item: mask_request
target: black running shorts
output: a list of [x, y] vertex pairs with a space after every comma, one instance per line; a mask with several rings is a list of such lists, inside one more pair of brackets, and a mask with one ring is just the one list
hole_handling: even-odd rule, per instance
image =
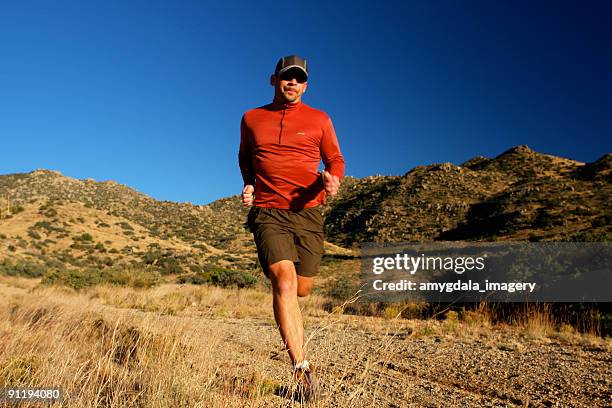
[[323, 217], [319, 206], [297, 210], [257, 207], [253, 206], [249, 213], [247, 222], [253, 235], [257, 248], [259, 260], [265, 275], [270, 278], [268, 266], [282, 260], [289, 260], [294, 262], [297, 272], [300, 276], [311, 277], [317, 274], [323, 252]]

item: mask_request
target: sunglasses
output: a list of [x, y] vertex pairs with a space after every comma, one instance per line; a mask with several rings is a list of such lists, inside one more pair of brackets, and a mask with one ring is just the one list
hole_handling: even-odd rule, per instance
[[307, 77], [305, 73], [301, 70], [299, 69], [291, 69], [289, 70], [284, 72], [279, 76], [280, 80], [289, 81], [293, 80], [291, 79], [296, 79], [297, 82], [301, 84], [301, 83], [305, 83], [307, 81]]

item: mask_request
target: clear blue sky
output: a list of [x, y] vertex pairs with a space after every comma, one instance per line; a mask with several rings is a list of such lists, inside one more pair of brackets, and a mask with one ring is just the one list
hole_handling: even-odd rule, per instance
[[192, 1], [14, 1], [0, 2], [0, 174], [28, 172], [37, 168], [55, 169], [70, 177], [115, 180], [158, 199], [202, 204], [240, 192], [242, 185], [237, 159], [240, 117], [245, 110], [268, 103], [273, 95], [267, 80], [279, 56], [296, 53], [309, 59], [310, 79], [304, 102], [327, 112], [332, 117], [346, 161], [346, 174], [361, 177], [375, 174], [400, 175], [417, 165], [449, 161], [458, 164], [476, 155], [494, 156], [513, 145], [526, 144], [538, 151], [590, 162], [612, 150], [612, 5], [609, 1], [533, 1], [513, 2], [481, 1], [220, 2]]

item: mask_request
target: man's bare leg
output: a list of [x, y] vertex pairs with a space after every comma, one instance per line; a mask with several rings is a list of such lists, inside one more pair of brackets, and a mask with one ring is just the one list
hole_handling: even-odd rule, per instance
[[289, 260], [283, 260], [270, 265], [269, 268], [273, 291], [273, 306], [276, 323], [279, 327], [280, 334], [287, 349], [293, 365], [304, 360], [303, 343], [304, 345], [304, 332], [302, 315], [298, 302], [298, 295], [302, 297], [308, 295], [313, 283], [313, 278], [304, 277], [297, 275], [293, 262]]
[[299, 275], [297, 275], [298, 285], [297, 289], [297, 293], [298, 297], [305, 297], [309, 295], [314, 283], [314, 278], [310, 277], [306, 277]]

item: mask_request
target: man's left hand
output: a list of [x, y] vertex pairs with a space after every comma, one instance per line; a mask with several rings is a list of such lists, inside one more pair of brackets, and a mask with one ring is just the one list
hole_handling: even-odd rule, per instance
[[322, 174], [323, 181], [325, 190], [328, 195], [332, 197], [336, 195], [339, 189], [340, 185], [340, 180], [337, 176], [333, 175], [328, 172], [324, 170]]

